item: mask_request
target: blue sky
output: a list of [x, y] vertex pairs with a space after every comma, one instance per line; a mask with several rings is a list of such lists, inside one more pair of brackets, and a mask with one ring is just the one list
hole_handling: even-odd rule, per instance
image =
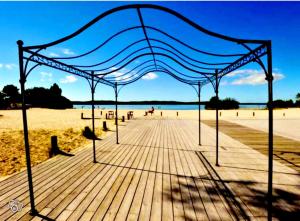
[[[294, 98], [296, 94], [300, 92], [299, 54], [300, 50], [300, 2], [152, 2], [156, 4], [163, 5], [181, 13], [205, 28], [209, 30], [233, 37], [251, 39], [271, 39], [273, 47], [273, 73], [277, 79], [274, 83], [274, 99], [287, 99]], [[0, 89], [7, 84], [14, 84], [19, 86], [18, 59], [16, 41], [22, 39], [25, 45], [36, 45], [50, 42], [70, 34], [103, 12], [114, 7], [129, 3], [116, 2], [0, 2]], [[162, 73], [154, 73], [146, 79], [142, 79], [131, 85], [124, 87], [120, 94], [120, 100], [170, 100], [191, 101], [197, 99], [195, 92], [190, 86], [185, 85]], [[261, 71], [258, 65], [251, 64], [228, 77], [223, 79], [220, 93], [220, 97], [233, 97], [242, 102], [263, 102], [267, 100], [267, 86], [264, 81]], [[78, 54], [86, 48], [91, 48], [122, 27], [127, 27], [138, 22], [136, 14], [121, 14], [105, 20], [95, 26], [84, 35], [73, 41], [48, 49], [45, 54], [54, 56], [59, 55], [69, 56]], [[63, 95], [73, 100], [85, 100], [90, 99], [90, 93], [87, 81], [53, 69], [42, 67], [36, 69], [28, 78], [27, 87], [39, 86], [48, 87], [55, 82], [63, 89]], [[212, 44], [209, 39], [204, 36], [197, 36], [179, 22], [163, 15], [155, 14], [145, 10], [145, 22], [156, 24], [171, 32], [192, 45], [202, 48], [226, 50], [231, 48], [224, 43]], [[95, 95], [97, 100], [114, 98], [113, 89], [103, 85], [99, 85]], [[211, 85], [203, 87], [202, 93], [203, 101], [208, 99], [214, 94]], [[108, 57], [118, 46], [113, 46], [98, 56]], [[139, 38], [134, 33], [127, 38]], [[233, 52], [237, 46], [232, 46]], [[127, 39], [123, 39], [123, 44]]]

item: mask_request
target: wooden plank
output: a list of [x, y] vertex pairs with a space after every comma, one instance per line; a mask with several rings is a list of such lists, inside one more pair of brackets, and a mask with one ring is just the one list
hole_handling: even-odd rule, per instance
[[[120, 128], [120, 137], [121, 144], [116, 145], [114, 136], [109, 137], [105, 140], [97, 142], [97, 154], [98, 164], [92, 164], [91, 159], [91, 147], [83, 148], [73, 157], [64, 159], [59, 157], [52, 159], [50, 163], [44, 163], [35, 168], [35, 198], [38, 210], [44, 215], [56, 220], [185, 220], [241, 220], [245, 218], [243, 212], [251, 219], [266, 218], [266, 209], [252, 204], [257, 195], [266, 194], [266, 185], [263, 181], [266, 176], [267, 164], [261, 160], [265, 157], [258, 152], [225, 135], [220, 132], [220, 149], [222, 161], [222, 167], [214, 167], [214, 151], [215, 134], [214, 130], [203, 124], [203, 146], [198, 146], [198, 121], [164, 119], [159, 117], [158, 119], [132, 121], [125, 127]], [[33, 217], [29, 215], [29, 196], [26, 188], [26, 171], [4, 180], [4, 186], [12, 184], [18, 188], [15, 194], [11, 187], [5, 192], [1, 185], [0, 204], [11, 197], [15, 197], [24, 203], [24, 209], [20, 212], [12, 215], [7, 207], [0, 209], [0, 220], [41, 220], [41, 217]], [[276, 162], [275, 166], [274, 181], [280, 185], [274, 184], [274, 188], [299, 196], [300, 192], [297, 188], [298, 177], [290, 173], [291, 169], [283, 166]], [[284, 211], [296, 211], [299, 207], [286, 201], [283, 196], [284, 207], [280, 206], [275, 208]], [[286, 146], [286, 151], [291, 149], [285, 141], [280, 141]], [[239, 182], [242, 180], [254, 182], [250, 184]], [[241, 168], [245, 162], [249, 168]], [[254, 137], [249, 136], [248, 143]], [[228, 196], [228, 190], [234, 195]], [[278, 156], [279, 161], [285, 161]], [[17, 187], [18, 183], [23, 188]], [[292, 157], [287, 153], [287, 157]]]
[[[124, 197], [133, 178], [133, 176], [137, 169], [136, 169], [133, 164], [130, 171], [129, 170], [130, 175], [126, 177], [118, 191], [116, 197], [114, 197], [113, 201], [109, 207], [109, 209], [106, 213], [104, 219], [105, 220], [114, 220], [115, 217]], [[149, 140], [145, 139], [145, 143], [139, 144], [140, 148], [144, 148], [148, 149], [148, 151], [146, 159], [141, 159], [139, 163], [142, 168], [143, 173], [145, 173], [144, 170], [148, 170], [148, 166], [146, 165], [150, 165], [153, 153], [153, 149], [150, 149], [151, 145], [151, 141], [153, 138], [155, 134], [155, 132], [154, 131], [150, 137], [149, 135]]]
[[[223, 120], [219, 121], [220, 131], [230, 136], [248, 146], [268, 156], [268, 133], [258, 130], [257, 130], [231, 122]], [[274, 134], [273, 137], [274, 141], [274, 159], [280, 162], [285, 165], [290, 167], [294, 169], [298, 172], [300, 172], [300, 149], [297, 147], [300, 147], [300, 141], [298, 141]], [[205, 120], [204, 123], [212, 127], [215, 127], [214, 121]]]

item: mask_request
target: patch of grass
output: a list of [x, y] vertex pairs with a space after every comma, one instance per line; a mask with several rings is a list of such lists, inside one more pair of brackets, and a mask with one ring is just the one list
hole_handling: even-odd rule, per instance
[[[44, 130], [46, 129], [30, 130], [29, 133], [29, 139], [32, 165], [36, 165], [48, 159], [49, 159], [49, 154], [51, 143], [51, 136], [57, 136], [58, 140], [58, 145], [60, 149], [66, 152], [69, 152], [90, 142], [90, 140], [86, 139], [82, 134], [82, 130], [76, 130], [72, 128], [70, 128], [63, 130]], [[26, 162], [24, 142], [23, 131], [21, 130], [10, 130], [8, 131], [4, 131], [0, 133], [0, 176], [10, 175], [11, 174], [21, 170], [21, 169], [26, 167]], [[102, 134], [102, 129], [100, 128], [95, 131], [99, 138]]]

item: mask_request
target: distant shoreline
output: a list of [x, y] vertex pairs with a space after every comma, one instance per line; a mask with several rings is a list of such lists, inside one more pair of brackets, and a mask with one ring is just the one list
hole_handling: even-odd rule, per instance
[[[118, 101], [118, 105], [198, 105], [198, 102], [196, 101], [187, 102], [177, 101]], [[94, 104], [97, 105], [114, 105], [115, 103], [115, 101], [111, 100], [105, 100], [101, 101], [94, 101]], [[90, 101], [72, 101], [72, 104], [75, 105], [90, 105], [93, 103]], [[260, 102], [246, 102], [242, 103], [238, 103], [241, 105], [265, 105], [268, 103]], [[203, 101], [199, 103], [202, 105], [204, 105], [209, 102], [207, 101]]]

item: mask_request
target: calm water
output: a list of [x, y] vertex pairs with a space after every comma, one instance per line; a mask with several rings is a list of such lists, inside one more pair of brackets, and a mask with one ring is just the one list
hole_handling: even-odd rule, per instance
[[[157, 110], [198, 110], [198, 105], [118, 105], [118, 109], [129, 110], [147, 110], [151, 108], [152, 106]], [[265, 105], [240, 105], [240, 108], [250, 108], [261, 109], [265, 108]], [[115, 105], [95, 105], [95, 109], [115, 109]], [[74, 108], [79, 109], [91, 109], [91, 105], [74, 105]], [[204, 105], [201, 105], [201, 109], [204, 109]]]

